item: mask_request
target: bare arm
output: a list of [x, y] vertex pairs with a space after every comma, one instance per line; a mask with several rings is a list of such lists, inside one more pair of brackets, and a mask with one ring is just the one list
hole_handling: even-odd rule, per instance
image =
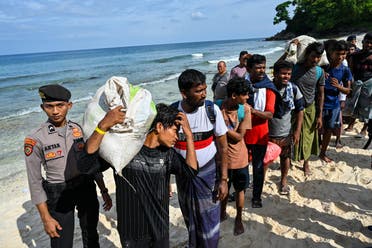
[[301, 131], [302, 127], [303, 119], [303, 110], [302, 110], [296, 113], [296, 128], [295, 128], [293, 136], [293, 140], [295, 144], [298, 144]]
[[112, 200], [108, 192], [108, 190], [105, 185], [105, 183], [103, 177], [97, 177], [99, 178], [95, 178], [95, 180], [99, 188], [104, 202], [103, 207], [105, 211], [107, 211], [111, 209], [112, 205]]
[[331, 85], [339, 90], [341, 93], [345, 94], [349, 94], [351, 90], [350, 89], [350, 81], [347, 81], [346, 83], [346, 87], [343, 87], [343, 86], [339, 84], [338, 80], [335, 78], [331, 78]]
[[186, 150], [186, 162], [192, 169], [197, 170], [198, 170], [198, 165], [196, 153], [195, 151], [193, 137], [191, 129], [189, 125], [188, 120], [184, 112], [179, 112], [178, 117], [180, 118], [176, 120], [177, 124], [181, 125], [184, 134], [186, 138], [187, 149]]
[[226, 197], [228, 193], [227, 184], [228, 173], [227, 172], [227, 151], [228, 147], [227, 142], [227, 135], [224, 135], [216, 137], [217, 151], [220, 157], [220, 163], [221, 179], [218, 191], [218, 197], [217, 195], [218, 200], [222, 200]]
[[[99, 122], [98, 127], [100, 129], [105, 132], [109, 130], [114, 125], [119, 123], [123, 123], [125, 117], [125, 113], [120, 110], [124, 107], [120, 106], [119, 106], [115, 108], [106, 113], [105, 117]], [[104, 135], [99, 133], [95, 130], [92, 135], [89, 138], [86, 143], [85, 148], [88, 154], [92, 154], [96, 152], [98, 150], [104, 136]]]
[[36, 205], [36, 206], [39, 212], [41, 219], [43, 223], [45, 232], [52, 238], [58, 238], [61, 236], [58, 234], [58, 230], [62, 230], [62, 228], [58, 222], [57, 220], [56, 220], [50, 215], [46, 202], [43, 202]]
[[269, 111], [260, 111], [253, 108], [251, 108], [251, 113], [262, 119], [267, 119], [269, 120], [273, 118], [273, 113]]
[[322, 125], [322, 115], [323, 111], [324, 97], [324, 86], [318, 86], [318, 110], [319, 110], [316, 122], [316, 127], [319, 129], [321, 129]]

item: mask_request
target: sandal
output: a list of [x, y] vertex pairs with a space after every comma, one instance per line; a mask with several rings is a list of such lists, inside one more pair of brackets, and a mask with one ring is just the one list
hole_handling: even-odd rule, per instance
[[279, 194], [282, 195], [289, 195], [290, 191], [290, 187], [287, 185], [282, 185], [280, 188]]

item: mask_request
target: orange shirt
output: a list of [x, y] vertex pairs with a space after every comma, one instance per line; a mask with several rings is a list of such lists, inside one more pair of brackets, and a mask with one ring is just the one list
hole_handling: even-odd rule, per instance
[[[252, 144], [267, 145], [268, 141], [268, 132], [269, 134], [268, 125], [268, 120], [266, 119], [259, 118], [259, 117], [252, 114], [252, 129], [246, 131], [244, 138], [246, 144]], [[275, 98], [276, 98], [275, 94], [272, 90], [268, 89], [266, 89], [266, 98], [265, 111], [269, 112], [274, 113], [275, 107]]]
[[[248, 152], [245, 144], [243, 139], [237, 142], [232, 141], [227, 134], [228, 140], [228, 169], [238, 169], [246, 167], [248, 164]], [[240, 123], [238, 117], [238, 111], [236, 110], [228, 111], [224, 108], [224, 104], [222, 104], [221, 109], [222, 114], [226, 124], [229, 130], [232, 130], [237, 132], [239, 128], [244, 129], [251, 129], [251, 117], [250, 108], [246, 103], [244, 106], [244, 119]]]

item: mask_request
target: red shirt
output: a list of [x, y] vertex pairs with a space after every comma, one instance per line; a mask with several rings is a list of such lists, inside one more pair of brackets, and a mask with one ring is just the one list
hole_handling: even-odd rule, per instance
[[[253, 114], [251, 114], [252, 125], [252, 129], [246, 131], [244, 138], [246, 144], [252, 144], [267, 145], [268, 141], [268, 135], [269, 131], [268, 126], [268, 119], [263, 119]], [[266, 89], [266, 98], [265, 111], [269, 112], [274, 113], [275, 107], [275, 98], [276, 98], [275, 94], [272, 90], [268, 89]]]

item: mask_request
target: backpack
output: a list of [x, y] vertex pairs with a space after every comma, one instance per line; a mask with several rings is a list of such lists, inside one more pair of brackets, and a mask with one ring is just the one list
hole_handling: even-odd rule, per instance
[[[240, 104], [239, 103], [238, 110], [238, 118], [239, 122], [242, 122], [245, 116], [244, 107], [244, 105]], [[215, 104], [221, 108], [222, 104], [224, 100], [220, 99], [218, 100], [217, 101], [216, 99]]]
[[[208, 118], [213, 125], [215, 124], [216, 120], [215, 114], [214, 111], [214, 104], [213, 102], [209, 100], [205, 100], [205, 107]], [[177, 102], [173, 102], [170, 106], [176, 109], [178, 109], [178, 108], [180, 101], [175, 101]]]

